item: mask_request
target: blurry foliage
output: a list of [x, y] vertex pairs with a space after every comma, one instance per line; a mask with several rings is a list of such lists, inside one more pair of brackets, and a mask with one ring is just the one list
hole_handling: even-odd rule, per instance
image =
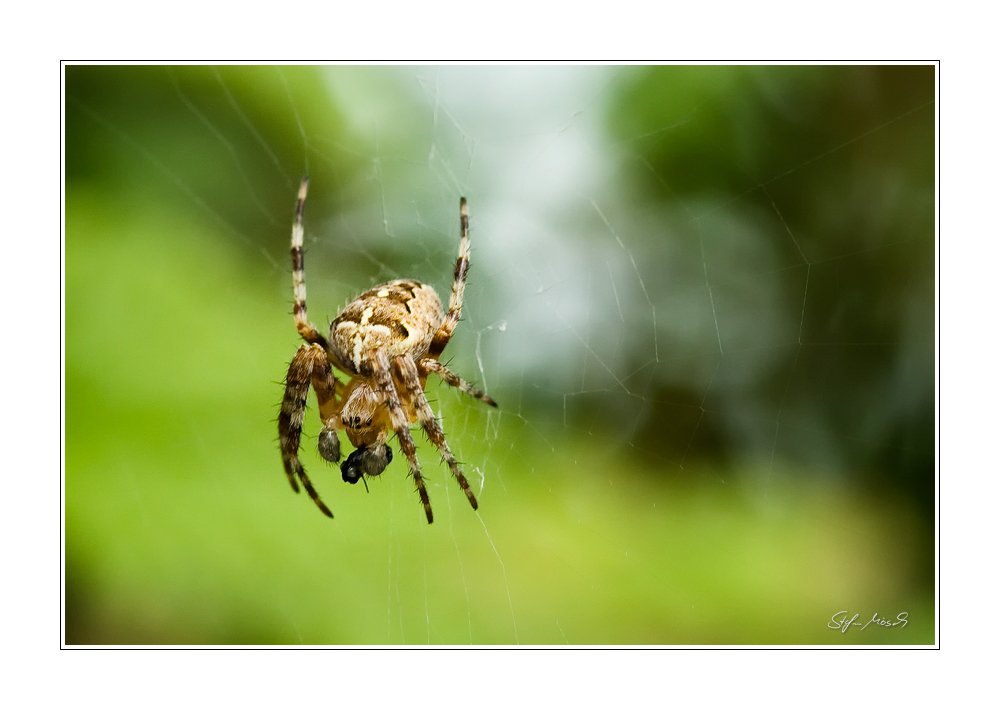
[[[783, 458], [903, 493], [919, 501], [928, 520], [934, 509], [935, 88], [933, 66], [698, 67], [649, 67], [620, 87], [607, 121], [621, 152], [622, 174], [638, 217], [628, 242], [643, 269], [661, 327], [660, 349], [670, 351], [651, 376], [636, 447], [674, 451], [674, 458], [705, 458], [719, 462]], [[709, 328], [690, 328], [684, 313], [693, 299], [707, 309], [706, 284], [712, 288], [711, 310], [693, 316]], [[632, 347], [633, 370], [645, 366], [650, 347]], [[592, 399], [578, 398], [576, 416], [589, 417], [596, 408]]]
[[[288, 165], [306, 165], [309, 171], [335, 183], [350, 180], [360, 168], [360, 159], [341, 146], [350, 143], [349, 131], [330, 98], [320, 73], [311, 67], [183, 66], [67, 66], [66, 70], [66, 184], [99, 183], [117, 189], [161, 191], [166, 186], [188, 198], [188, 202], [210, 214], [234, 237], [243, 240], [254, 250], [273, 244], [275, 228], [286, 230], [290, 214], [289, 195], [294, 195], [302, 173], [287, 171]], [[324, 204], [334, 191], [312, 197], [311, 203]], [[305, 134], [314, 144], [311, 157], [304, 153]], [[130, 176], [126, 185], [121, 182], [122, 175]]]

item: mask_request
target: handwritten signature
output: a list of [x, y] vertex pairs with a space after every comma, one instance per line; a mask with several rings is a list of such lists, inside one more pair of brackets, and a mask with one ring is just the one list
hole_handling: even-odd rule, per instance
[[879, 617], [879, 613], [875, 613], [872, 618], [865, 623], [858, 621], [860, 614], [856, 614], [848, 620], [848, 611], [844, 610], [838, 612], [832, 616], [831, 620], [828, 624], [828, 628], [839, 629], [843, 634], [852, 626], [861, 626], [861, 630], [872, 624], [879, 626], [890, 627], [901, 625], [905, 627], [908, 615], [907, 612], [902, 612], [893, 620]]

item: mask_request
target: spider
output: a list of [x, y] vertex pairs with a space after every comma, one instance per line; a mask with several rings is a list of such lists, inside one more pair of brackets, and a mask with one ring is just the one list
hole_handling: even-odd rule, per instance
[[[451, 470], [475, 511], [479, 505], [448, 445], [441, 426], [430, 407], [424, 390], [428, 376], [433, 373], [447, 384], [496, 408], [498, 403], [450, 371], [439, 359], [460, 319], [470, 251], [468, 211], [465, 198], [460, 198], [460, 246], [447, 313], [433, 288], [414, 280], [396, 280], [374, 287], [350, 302], [331, 324], [327, 338], [308, 320], [303, 265], [303, 212], [309, 181], [306, 177], [299, 187], [291, 240], [294, 303], [293, 314], [298, 332], [308, 344], [300, 346], [289, 366], [278, 421], [280, 449], [287, 478], [294, 492], [299, 492], [297, 478], [322, 512], [330, 518], [334, 516], [318, 495], [297, 456], [310, 383], [316, 392], [322, 426], [318, 440], [318, 451], [325, 460], [336, 463], [341, 459], [338, 431], [343, 429], [355, 449], [340, 466], [344, 482], [352, 483], [380, 475], [392, 459], [392, 451], [386, 442], [390, 432], [394, 432], [416, 486], [428, 523], [433, 523], [433, 513], [408, 425], [418, 421]], [[346, 385], [336, 378], [333, 367], [347, 375]]]

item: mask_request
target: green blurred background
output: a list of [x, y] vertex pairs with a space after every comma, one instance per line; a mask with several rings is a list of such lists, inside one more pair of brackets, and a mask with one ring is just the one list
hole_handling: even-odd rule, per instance
[[[413, 67], [65, 67], [65, 641], [70, 644], [928, 644], [935, 643], [935, 71], [933, 66]], [[433, 382], [427, 392], [481, 501], [474, 513], [423, 434], [415, 434], [436, 517], [428, 527], [401, 455], [369, 489], [349, 485], [314, 452], [319, 417], [308, 411], [302, 458], [335, 520], [289, 489], [277, 450], [275, 421], [285, 369], [299, 342], [292, 320], [288, 245], [296, 188], [303, 173], [312, 177], [305, 219], [310, 318], [323, 328], [357, 293], [389, 278], [420, 278], [447, 295], [457, 247], [459, 195], [470, 200], [473, 254], [463, 319], [444, 359], [500, 401], [496, 412]], [[844, 609], [861, 622], [907, 613], [907, 624], [829, 629], [831, 617]]]

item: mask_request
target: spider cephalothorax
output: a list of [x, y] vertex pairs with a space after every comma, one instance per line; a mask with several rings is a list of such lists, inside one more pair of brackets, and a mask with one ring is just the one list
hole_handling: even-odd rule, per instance
[[[429, 523], [434, 521], [429, 499], [419, 467], [409, 425], [418, 421], [457, 479], [474, 510], [479, 505], [445, 439], [442, 428], [430, 408], [424, 390], [430, 372], [452, 386], [495, 407], [497, 403], [450, 371], [438, 361], [459, 320], [469, 261], [468, 213], [465, 198], [460, 199], [461, 241], [447, 313], [433, 288], [412, 280], [397, 280], [372, 288], [347, 305], [331, 325], [326, 338], [308, 321], [303, 266], [303, 212], [309, 179], [304, 179], [299, 191], [292, 236], [294, 316], [298, 332], [310, 345], [301, 345], [290, 364], [278, 422], [280, 446], [285, 470], [292, 488], [298, 493], [298, 479], [324, 514], [334, 517], [313, 487], [298, 457], [303, 418], [310, 384], [315, 389], [323, 424], [318, 441], [319, 454], [326, 460], [339, 463], [341, 456], [338, 431], [342, 429], [355, 449], [341, 465], [342, 479], [353, 484], [367, 476], [379, 476], [393, 458], [387, 440], [390, 432], [395, 433], [417, 487]], [[345, 385], [335, 377], [333, 367], [350, 377]]]

